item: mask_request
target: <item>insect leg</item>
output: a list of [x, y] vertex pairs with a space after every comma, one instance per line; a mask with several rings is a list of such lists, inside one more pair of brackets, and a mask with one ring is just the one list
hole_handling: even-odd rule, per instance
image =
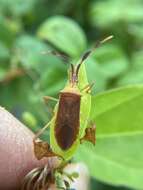
[[82, 89], [80, 90], [82, 91], [86, 91], [84, 92], [90, 93], [91, 90], [94, 84], [94, 82], [92, 83], [87, 85]]
[[94, 123], [92, 127], [90, 127], [86, 128], [84, 137], [80, 139], [80, 143], [82, 143], [84, 140], [87, 141], [91, 142], [94, 146], [95, 145], [96, 139], [95, 135], [96, 133], [96, 127]]
[[48, 96], [44, 96], [43, 98], [45, 103], [46, 103], [50, 100], [56, 101], [57, 102], [59, 100], [53, 97]]
[[50, 123], [50, 122], [44, 126], [35, 136], [33, 140], [34, 147], [34, 151], [35, 155], [38, 160], [42, 159], [43, 157], [47, 157], [58, 156], [53, 152], [52, 151], [49, 144], [47, 142], [39, 140], [39, 138], [37, 141], [37, 139], [47, 128], [48, 126], [49, 128]]
[[42, 159], [44, 157], [51, 157], [58, 156], [58, 155], [54, 153], [51, 149], [49, 144], [47, 142], [43, 141], [37, 141], [35, 142], [34, 140], [34, 151], [35, 155], [38, 160]]
[[48, 122], [44, 127], [37, 132], [33, 140], [34, 141], [36, 141], [43, 132], [50, 126], [50, 122]]

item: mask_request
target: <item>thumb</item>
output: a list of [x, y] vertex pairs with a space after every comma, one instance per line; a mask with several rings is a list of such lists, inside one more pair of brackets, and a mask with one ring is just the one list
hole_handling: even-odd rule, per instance
[[0, 107], [0, 189], [7, 190], [20, 189], [20, 186], [25, 175], [34, 168], [40, 166], [47, 164], [49, 164], [49, 168], [53, 168], [58, 162], [57, 158], [54, 158], [44, 159], [41, 161], [39, 161], [35, 158], [33, 150], [33, 133], [26, 127], [21, 123], [7, 111], [4, 108]]

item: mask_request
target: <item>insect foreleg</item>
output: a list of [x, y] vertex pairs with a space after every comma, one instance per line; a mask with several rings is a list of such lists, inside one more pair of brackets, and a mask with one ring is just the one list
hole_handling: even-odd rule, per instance
[[90, 92], [94, 84], [94, 82], [92, 83], [87, 85], [83, 88], [81, 89], [81, 93], [83, 91], [87, 93], [91, 93]]
[[84, 140], [87, 141], [91, 142], [94, 146], [95, 145], [96, 139], [95, 135], [96, 133], [96, 127], [94, 123], [92, 127], [90, 127], [86, 128], [84, 137], [80, 139], [80, 143], [82, 143]]

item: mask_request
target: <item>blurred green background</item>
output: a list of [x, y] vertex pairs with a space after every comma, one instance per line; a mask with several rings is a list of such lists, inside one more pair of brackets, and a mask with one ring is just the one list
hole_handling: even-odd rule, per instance
[[[7, 109], [34, 131], [36, 131], [46, 123], [51, 116], [51, 110], [53, 106], [52, 101], [48, 107], [43, 102], [42, 97], [46, 95], [58, 97], [58, 92], [63, 88], [67, 78], [67, 71], [69, 64], [61, 59], [49, 54], [46, 55], [42, 53], [51, 50], [56, 50], [69, 57], [71, 61], [77, 61], [85, 50], [91, 47], [96, 41], [104, 38], [110, 35], [114, 35], [114, 39], [98, 48], [86, 64], [87, 68], [87, 73], [90, 82], [97, 82], [92, 93], [97, 95], [101, 92], [118, 87], [126, 87], [126, 85], [143, 84], [143, 0], [65, 0], [0, 0], [0, 105]], [[92, 176], [90, 189], [106, 190], [107, 189], [124, 189], [124, 186], [130, 186], [128, 183], [123, 185], [111, 186], [108, 181], [100, 179], [99, 181]], [[48, 134], [45, 134], [46, 139]]]

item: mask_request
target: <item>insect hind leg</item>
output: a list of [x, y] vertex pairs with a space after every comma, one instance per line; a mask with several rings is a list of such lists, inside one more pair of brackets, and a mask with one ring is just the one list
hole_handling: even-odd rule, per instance
[[33, 141], [34, 145], [34, 151], [35, 155], [38, 160], [42, 159], [44, 157], [49, 157], [58, 156], [58, 155], [54, 153], [51, 149], [49, 144], [48, 143], [44, 141], [39, 140], [37, 141]]
[[49, 144], [47, 142], [43, 141], [42, 141], [38, 139], [41, 134], [49, 127], [50, 123], [49, 121], [49, 123], [45, 125], [46, 126], [42, 128], [35, 136], [33, 140], [34, 147], [34, 151], [35, 155], [38, 160], [42, 159], [44, 157], [49, 157], [58, 156], [58, 155], [54, 153], [51, 149]]

